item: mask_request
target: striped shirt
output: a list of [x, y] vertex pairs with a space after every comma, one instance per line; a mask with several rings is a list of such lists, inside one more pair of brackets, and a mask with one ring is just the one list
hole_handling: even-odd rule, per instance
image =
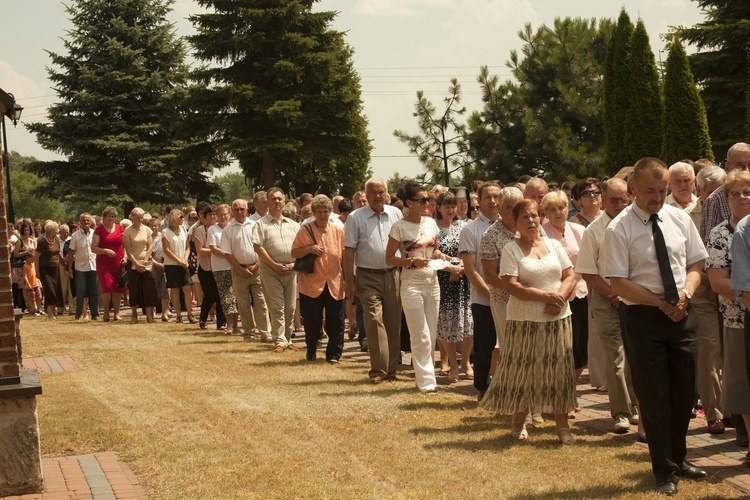
[[291, 219], [282, 216], [281, 220], [278, 220], [268, 213], [257, 221], [253, 230], [252, 243], [261, 247], [266, 251], [271, 259], [279, 264], [286, 264], [293, 263], [295, 259], [291, 255], [291, 250], [292, 244], [300, 227], [299, 224]]

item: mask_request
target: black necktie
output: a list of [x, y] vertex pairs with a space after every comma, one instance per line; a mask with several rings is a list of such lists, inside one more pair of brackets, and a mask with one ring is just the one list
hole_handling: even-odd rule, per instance
[[679, 296], [670, 264], [664, 236], [658, 225], [658, 214], [652, 214], [650, 218], [652, 223], [652, 231], [660, 273], [663, 283], [665, 296], [668, 303], [675, 305], [679, 300]]

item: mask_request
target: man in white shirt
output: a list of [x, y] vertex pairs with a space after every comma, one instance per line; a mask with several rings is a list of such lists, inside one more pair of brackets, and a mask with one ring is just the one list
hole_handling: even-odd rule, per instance
[[387, 204], [389, 197], [385, 181], [379, 178], [370, 178], [365, 185], [366, 203], [351, 213], [346, 221], [344, 243], [345, 249], [343, 266], [347, 299], [352, 300], [355, 296], [359, 296], [364, 314], [364, 324], [367, 334], [367, 345], [371, 366], [369, 373], [371, 383], [378, 384], [385, 380], [395, 380], [401, 352], [400, 347], [401, 306], [399, 288], [399, 269], [385, 265], [385, 250], [392, 225], [402, 218], [401, 211]]
[[686, 436], [695, 394], [695, 359], [696, 325], [695, 315], [691, 313], [690, 299], [700, 283], [700, 272], [707, 252], [691, 219], [685, 212], [665, 204], [668, 181], [667, 165], [655, 158], [643, 158], [636, 163], [630, 183], [636, 201], [619, 214], [605, 230], [605, 276], [609, 278], [614, 293], [620, 297], [624, 326], [623, 340], [646, 434], [658, 492], [667, 495], [677, 494], [677, 482], [682, 477], [698, 480], [707, 474], [686, 461]]
[[282, 215], [285, 199], [285, 193], [278, 187], [272, 187], [267, 191], [268, 213], [256, 222], [253, 231], [252, 243], [260, 261], [260, 276], [269, 310], [272, 337], [275, 345], [274, 352], [280, 353], [286, 350], [298, 350], [292, 342], [296, 304], [296, 276], [293, 271], [294, 259], [291, 255], [291, 246], [299, 229], [299, 224]]
[[91, 319], [95, 321], [99, 320], [99, 285], [96, 270], [96, 256], [91, 250], [91, 246], [93, 237], [92, 218], [89, 213], [82, 213], [79, 220], [80, 228], [72, 234], [67, 258], [69, 263], [75, 263], [69, 267], [69, 277], [74, 278], [76, 287], [76, 311], [75, 315], [76, 321], [83, 318], [84, 299], [88, 298]]
[[[459, 255], [463, 262], [465, 274], [471, 285], [471, 306], [474, 329], [474, 386], [479, 392], [477, 399], [481, 400], [489, 385], [491, 376], [490, 369], [492, 354], [497, 342], [497, 337], [490, 305], [490, 291], [484, 279], [479, 252], [482, 235], [498, 218], [500, 187], [496, 182], [485, 182], [479, 188], [478, 192], [481, 214], [462, 228], [459, 238]], [[464, 357], [470, 353], [461, 353]]]
[[254, 213], [248, 216], [248, 219], [255, 222], [268, 213], [268, 208], [267, 191], [259, 191], [254, 194], [253, 199], [253, 204], [255, 211]]
[[221, 249], [227, 261], [231, 267], [232, 282], [242, 323], [245, 330], [245, 338], [253, 338], [253, 332], [256, 328], [263, 342], [270, 342], [270, 337], [267, 307], [259, 272], [259, 261], [252, 242], [252, 234], [255, 223], [247, 217], [247, 202], [243, 199], [237, 199], [232, 202], [233, 219], [228, 223], [222, 233], [221, 240]]
[[575, 272], [581, 274], [592, 291], [590, 298], [591, 309], [606, 356], [606, 375], [611, 414], [614, 420], [614, 433], [625, 433], [636, 420], [637, 416], [635, 393], [632, 386], [632, 381], [623, 346], [619, 315], [619, 298], [611, 289], [609, 280], [605, 274], [604, 264], [606, 255], [603, 247], [606, 229], [612, 220], [630, 204], [626, 181], [618, 178], [611, 178], [601, 184], [604, 213], [586, 228], [581, 243]]
[[[709, 432], [713, 434], [722, 434], [725, 430], [720, 402], [721, 398], [721, 383], [719, 375], [723, 364], [722, 355], [721, 334], [716, 294], [711, 290], [707, 273], [701, 268], [701, 282], [691, 300], [691, 306], [696, 316], [697, 326], [697, 353], [698, 391], [704, 410]], [[702, 204], [700, 198], [693, 193], [695, 189], [695, 173], [692, 165], [684, 162], [677, 162], [669, 167], [669, 186], [671, 193], [666, 199], [665, 203], [685, 211], [691, 218], [696, 228], [700, 229]]]

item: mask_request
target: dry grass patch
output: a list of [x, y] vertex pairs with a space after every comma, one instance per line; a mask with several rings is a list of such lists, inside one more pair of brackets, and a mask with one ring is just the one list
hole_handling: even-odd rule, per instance
[[[268, 344], [246, 344], [239, 338], [199, 330], [194, 325], [107, 323], [77, 323], [66, 317], [54, 322], [41, 318], [24, 318], [22, 332], [26, 356], [70, 355], [82, 370], [42, 377], [44, 394], [38, 400], [43, 455], [52, 457], [111, 450], [130, 465], [152, 498], [388, 498], [465, 497], [517, 498], [655, 498], [646, 448], [594, 433], [584, 427], [573, 426], [579, 444], [564, 448], [558, 443], [552, 422], [532, 431], [529, 443], [515, 444], [509, 434], [509, 417], [497, 417], [477, 408], [473, 398], [445, 389], [436, 398], [419, 395], [410, 378], [377, 386], [367, 385], [367, 363], [346, 358], [337, 366], [305, 363], [303, 351], [272, 354]], [[727, 484], [714, 480], [700, 483], [686, 481], [679, 484], [681, 498], [727, 498], [743, 496]]]

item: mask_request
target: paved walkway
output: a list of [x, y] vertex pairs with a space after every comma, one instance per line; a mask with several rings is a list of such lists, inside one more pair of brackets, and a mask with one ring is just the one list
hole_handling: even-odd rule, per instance
[[80, 369], [79, 365], [68, 356], [56, 356], [29, 358], [23, 358], [23, 369], [34, 369], [38, 370], [40, 374], [59, 373], [66, 371], [71, 371]]

